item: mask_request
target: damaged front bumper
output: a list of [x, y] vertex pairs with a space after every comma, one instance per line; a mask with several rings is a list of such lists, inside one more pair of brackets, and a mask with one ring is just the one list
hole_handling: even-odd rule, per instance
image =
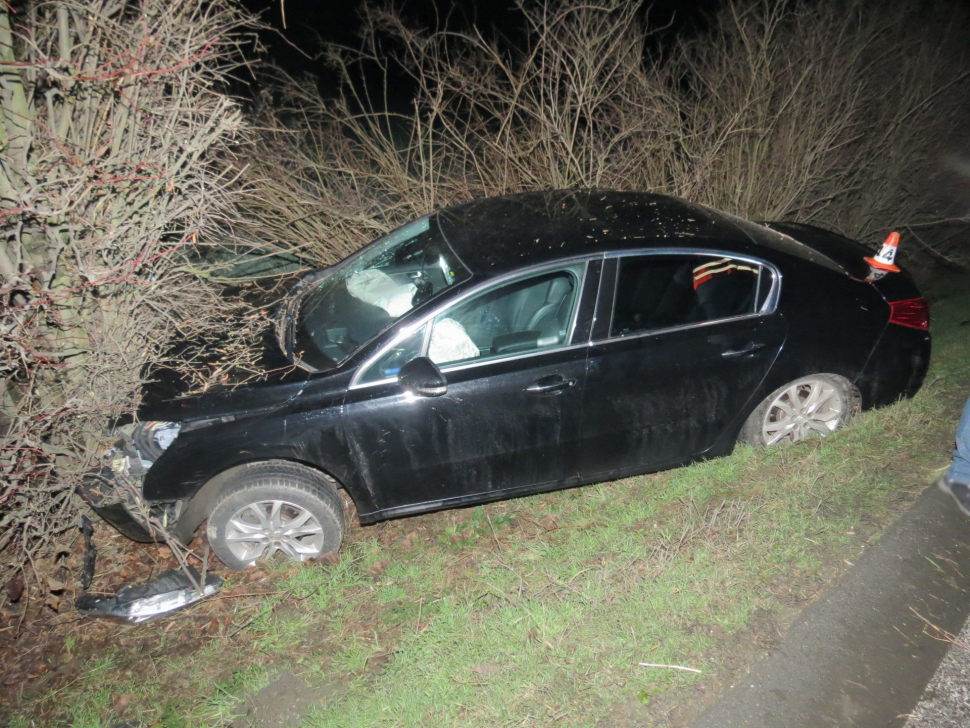
[[168, 423], [131, 424], [117, 431], [119, 438], [114, 445], [106, 449], [100, 466], [86, 473], [77, 489], [79, 494], [101, 518], [110, 524], [126, 537], [138, 542], [146, 543], [164, 540], [162, 534], [152, 525], [153, 520], [167, 530], [177, 521], [182, 502], [148, 504], [142, 498], [142, 484], [145, 472], [151, 467], [154, 461], [178, 434], [178, 427], [170, 427]]
[[156, 536], [150, 525], [132, 513], [132, 506], [124, 490], [125, 484], [120, 482], [117, 473], [105, 466], [86, 473], [77, 489], [79, 494], [103, 520], [110, 524], [126, 537], [137, 542], [148, 543], [161, 539], [160, 535]]
[[[174, 538], [180, 540], [176, 527], [183, 501], [146, 503], [142, 490], [145, 473], [178, 435], [181, 425], [167, 422], [147, 422], [127, 425], [117, 430], [118, 440], [104, 451], [101, 465], [85, 474], [78, 488], [79, 494], [100, 516], [125, 536], [135, 541], [146, 543]], [[183, 570], [168, 569], [146, 584], [126, 586], [111, 596], [81, 595], [74, 605], [85, 616], [106, 617], [136, 623], [144, 622], [190, 605], [214, 594], [221, 588], [222, 580], [213, 574], [202, 575], [183, 562]], [[93, 576], [95, 552], [91, 543], [90, 521], [86, 522], [85, 589]]]

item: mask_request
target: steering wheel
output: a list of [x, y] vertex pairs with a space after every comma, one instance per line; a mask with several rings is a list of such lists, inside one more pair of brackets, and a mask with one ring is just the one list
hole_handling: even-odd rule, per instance
[[345, 355], [348, 355], [357, 350], [360, 345], [357, 341], [345, 335], [338, 336], [338, 337], [332, 342], [340, 348]]
[[411, 264], [416, 263], [423, 266], [430, 265], [435, 262], [433, 252], [425, 247], [424, 244], [417, 241], [413, 241], [404, 245], [394, 252], [394, 263], [398, 265]]

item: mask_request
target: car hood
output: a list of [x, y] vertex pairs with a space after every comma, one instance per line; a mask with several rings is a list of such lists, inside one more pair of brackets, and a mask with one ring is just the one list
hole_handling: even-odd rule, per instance
[[138, 412], [141, 421], [163, 421], [176, 422], [255, 415], [280, 408], [302, 392], [306, 385], [308, 373], [302, 370], [295, 370], [300, 374], [296, 377], [276, 377], [234, 388], [224, 387], [189, 396], [170, 398], [155, 397], [144, 401]]
[[[145, 387], [138, 415], [141, 420], [181, 421], [230, 416], [267, 411], [283, 405], [303, 390], [310, 373], [294, 365], [282, 352], [273, 333], [268, 331], [264, 338], [258, 359], [252, 367], [231, 369], [216, 386], [207, 388], [204, 392], [192, 392], [190, 385], [173, 370], [159, 368], [150, 373], [151, 380]], [[202, 344], [183, 344], [195, 348], [191, 355], [197, 360], [218, 359], [219, 340]]]
[[212, 391], [201, 394], [169, 400], [162, 400], [144, 404], [139, 410], [139, 420], [151, 421], [183, 422], [210, 419], [236, 418], [255, 415], [275, 410], [283, 406], [301, 393], [305, 386], [305, 379], [302, 381], [280, 382], [258, 386], [247, 386], [219, 391]]

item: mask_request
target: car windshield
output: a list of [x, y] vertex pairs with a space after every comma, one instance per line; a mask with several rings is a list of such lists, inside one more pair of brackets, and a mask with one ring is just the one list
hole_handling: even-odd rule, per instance
[[433, 215], [409, 223], [368, 245], [318, 283], [313, 291], [307, 295], [300, 309], [294, 336], [294, 356], [316, 370], [330, 370], [404, 314], [433, 298], [444, 289], [470, 276], [442, 235]]

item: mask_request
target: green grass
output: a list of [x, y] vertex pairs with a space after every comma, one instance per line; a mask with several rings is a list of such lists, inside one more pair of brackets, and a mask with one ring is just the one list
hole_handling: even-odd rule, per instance
[[[953, 431], [970, 381], [970, 329], [960, 323], [970, 317], [970, 294], [943, 289], [934, 305], [934, 362], [925, 387], [915, 399], [862, 415], [853, 425], [824, 440], [766, 450], [739, 448], [732, 456], [668, 472], [355, 530], [337, 564], [274, 570], [276, 595], [238, 615], [240, 629], [231, 637], [211, 640], [190, 657], [161, 660], [148, 671], [136, 656], [108, 651], [82, 677], [46, 702], [42, 695], [25, 707], [62, 725], [112, 726], [112, 695], [135, 694], [139, 721], [170, 727], [224, 725], [246, 709], [247, 699], [285, 669], [304, 676], [309, 694], [320, 691], [303, 721], [306, 726], [418, 726], [593, 725], [621, 703], [647, 726], [677, 702], [691, 706], [692, 685], [714, 690], [758, 651], [754, 615], [765, 615], [780, 628], [831, 582], [946, 464]], [[639, 661], [700, 668], [702, 674], [641, 667]], [[172, 638], [158, 634], [159, 648]]]

